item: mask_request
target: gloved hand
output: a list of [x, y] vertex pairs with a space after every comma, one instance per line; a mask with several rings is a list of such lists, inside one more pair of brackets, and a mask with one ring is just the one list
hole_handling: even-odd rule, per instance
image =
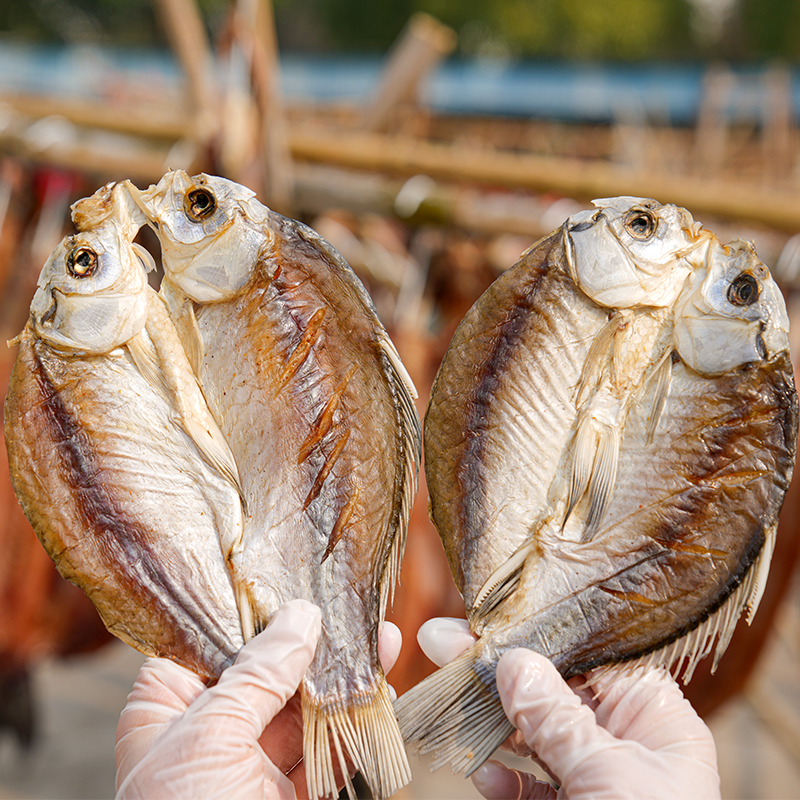
[[[157, 800], [164, 798], [290, 798], [307, 796], [302, 750], [302, 720], [297, 688], [312, 658], [320, 632], [320, 613], [317, 607], [299, 599], [281, 606], [267, 629], [244, 646], [234, 664], [224, 672], [215, 686], [208, 688], [196, 674], [166, 659], [147, 658], [121, 715], [117, 730], [117, 798]], [[401, 647], [398, 628], [386, 622], [378, 647], [385, 670], [392, 667]]]
[[[530, 755], [542, 765], [560, 788], [556, 789], [526, 773], [511, 770], [496, 761], [488, 761], [472, 775], [473, 784], [489, 800], [507, 798], [591, 800], [673, 800], [680, 797], [707, 800], [721, 797], [715, 745], [710, 731], [683, 696], [676, 683], [664, 669], [627, 671], [622, 667], [612, 667], [590, 687], [581, 689], [584, 678], [574, 678], [567, 684], [547, 659], [527, 649], [516, 649], [502, 654], [495, 677], [505, 712], [518, 730], [505, 745], [520, 755]], [[423, 625], [417, 637], [424, 652], [439, 666], [450, 661], [474, 641], [465, 620], [435, 619]]]

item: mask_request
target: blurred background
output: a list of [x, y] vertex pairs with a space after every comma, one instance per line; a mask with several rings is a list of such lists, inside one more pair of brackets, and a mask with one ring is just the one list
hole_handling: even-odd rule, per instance
[[[482, 291], [534, 241], [598, 196], [636, 195], [684, 205], [722, 239], [751, 238], [786, 293], [797, 355], [800, 335], [800, 160], [798, 150], [800, 4], [787, 0], [273, 0], [5, 0], [0, 11], [0, 339], [10, 339], [22, 328], [40, 268], [51, 249], [70, 228], [69, 204], [111, 180], [129, 178], [144, 188], [171, 167], [219, 174], [250, 186], [267, 205], [311, 224], [338, 248], [364, 281], [420, 392], [420, 414], [442, 355], [459, 320]], [[114, 796], [113, 729], [143, 657], [107, 635], [84, 595], [59, 577], [22, 516], [6, 476], [0, 490], [0, 798], [100, 798]], [[796, 578], [800, 541], [800, 493], [795, 482], [786, 501], [769, 583], [753, 626], [740, 625], [715, 677], [701, 667], [686, 693], [715, 731], [725, 798], [800, 798], [800, 593]], [[422, 479], [393, 618], [406, 635], [402, 657], [390, 678], [401, 693], [433, 669], [414, 641], [419, 624], [435, 615], [464, 616], [436, 532], [428, 520]], [[470, 783], [415, 761], [415, 781], [398, 796], [406, 798], [478, 797]], [[15, 351], [1, 348], [0, 381], [4, 393]]]

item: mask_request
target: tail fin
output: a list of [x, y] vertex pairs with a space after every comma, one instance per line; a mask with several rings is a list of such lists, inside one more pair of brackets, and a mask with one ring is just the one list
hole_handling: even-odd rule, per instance
[[497, 691], [492, 668], [477, 660], [482, 648], [477, 643], [448, 665], [427, 678], [396, 701], [395, 709], [402, 733], [410, 749], [423, 753], [434, 751], [436, 755], [430, 769], [436, 769], [449, 761], [455, 771], [470, 776], [514, 730], [505, 714]]
[[324, 797], [337, 798], [338, 791], [334, 768], [333, 751], [341, 766], [350, 799], [356, 800], [356, 795], [349, 777], [345, 756], [349, 759], [365, 778], [375, 799], [382, 800], [395, 794], [412, 779], [403, 740], [394, 713], [386, 679], [381, 676], [379, 685], [374, 693], [362, 696], [362, 702], [347, 707], [342, 701], [320, 702], [303, 691], [302, 706], [304, 734], [304, 756], [309, 797], [313, 800]]

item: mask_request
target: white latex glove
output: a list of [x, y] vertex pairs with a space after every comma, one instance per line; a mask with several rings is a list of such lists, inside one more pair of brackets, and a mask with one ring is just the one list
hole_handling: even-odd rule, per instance
[[[547, 658], [524, 648], [503, 653], [495, 677], [505, 713], [518, 730], [505, 745], [519, 755], [530, 755], [541, 764], [559, 786], [558, 790], [526, 773], [511, 770], [495, 761], [488, 761], [471, 776], [475, 787], [489, 800], [504, 798], [592, 800], [674, 800], [680, 798], [711, 800], [721, 797], [715, 745], [710, 731], [691, 706], [665, 669], [627, 672], [618, 667], [610, 669], [590, 689], [577, 688], [585, 681], [579, 677], [565, 682]], [[474, 641], [466, 621], [440, 618], [427, 622], [417, 636], [424, 653], [440, 666], [454, 658]]]
[[[281, 606], [267, 629], [244, 646], [234, 664], [224, 672], [215, 686], [208, 688], [196, 674], [166, 659], [146, 659], [123, 711], [117, 729], [117, 800], [183, 798], [285, 798], [308, 797], [302, 756], [302, 718], [297, 688], [312, 658], [320, 632], [319, 608], [300, 599]], [[387, 671], [394, 663], [400, 650], [400, 635], [396, 626], [386, 622], [380, 641], [381, 659]]]

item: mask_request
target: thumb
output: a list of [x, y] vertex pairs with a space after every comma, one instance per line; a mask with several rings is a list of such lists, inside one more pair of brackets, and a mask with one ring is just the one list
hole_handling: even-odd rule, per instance
[[285, 604], [278, 610], [267, 628], [243, 647], [235, 663], [223, 673], [218, 683], [207, 691], [189, 710], [187, 714], [193, 724], [214, 724], [214, 718], [224, 718], [226, 729], [237, 728], [243, 737], [257, 739], [276, 714], [280, 711], [295, 692], [313, 657], [321, 628], [320, 610], [312, 604], [302, 600], [295, 600]]
[[594, 714], [567, 685], [553, 665], [544, 657], [527, 649], [514, 649], [503, 654], [498, 663], [496, 674], [497, 686], [504, 709], [508, 717], [540, 760], [562, 783], [585, 760], [596, 754], [619, 746], [620, 742], [598, 725]]

